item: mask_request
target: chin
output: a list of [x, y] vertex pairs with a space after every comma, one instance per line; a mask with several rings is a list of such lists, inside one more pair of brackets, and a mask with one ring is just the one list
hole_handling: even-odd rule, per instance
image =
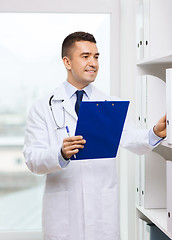
[[95, 77], [94, 79], [91, 79], [85, 80], [89, 83], [91, 83], [95, 81]]

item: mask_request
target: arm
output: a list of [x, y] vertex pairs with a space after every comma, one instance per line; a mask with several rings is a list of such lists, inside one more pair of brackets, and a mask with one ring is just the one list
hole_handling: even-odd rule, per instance
[[[62, 170], [62, 169], [68, 165], [70, 161], [66, 161], [65, 159], [69, 158], [75, 153], [77, 153], [78, 149], [83, 147], [82, 143], [86, 142], [84, 141], [81, 136], [70, 137], [63, 140], [62, 146], [57, 144], [56, 139], [57, 135], [54, 132], [50, 132], [47, 125], [47, 121], [45, 118], [46, 114], [46, 110], [45, 106], [43, 106], [42, 102], [37, 102], [31, 109], [28, 116], [25, 136], [25, 140], [23, 152], [25, 157], [26, 163], [28, 167], [32, 172], [40, 174], [45, 174]], [[55, 139], [50, 141], [50, 138], [53, 138], [54, 134], [55, 134]], [[53, 146], [49, 142], [54, 142]]]
[[24, 154], [26, 163], [28, 167], [32, 172], [40, 174], [45, 174], [50, 172], [54, 172], [61, 169], [61, 167], [58, 160], [59, 160], [60, 156], [59, 151], [59, 147], [55, 148], [56, 147], [50, 147], [50, 142], [49, 138], [48, 129], [44, 116], [44, 107], [42, 106], [42, 102], [38, 102], [31, 108], [27, 121], [25, 135], [25, 139], [23, 152]]
[[[121, 140], [121, 144], [122, 146], [130, 151], [134, 152], [134, 153], [142, 155], [151, 150], [166, 136], [166, 116], [165, 116], [159, 120], [157, 124], [153, 127], [155, 137], [153, 139], [152, 134], [153, 134], [150, 129], [136, 129], [131, 119], [127, 119], [126, 123], [125, 124]], [[153, 145], [152, 143], [152, 139], [154, 143]]]
[[142, 155], [149, 151], [153, 149], [153, 146], [149, 144], [149, 130], [145, 129], [137, 129], [134, 125], [133, 121], [129, 118], [127, 120], [126, 118], [126, 123], [125, 123], [121, 139], [121, 146], [130, 151], [137, 154]]
[[153, 149], [166, 135], [166, 116], [165, 116], [159, 120], [158, 123], [154, 126], [153, 130], [151, 129], [136, 129], [131, 119], [130, 118], [126, 119], [126, 121], [123, 132], [121, 140], [121, 144], [122, 146], [130, 151], [140, 155], [144, 154], [149, 151]]

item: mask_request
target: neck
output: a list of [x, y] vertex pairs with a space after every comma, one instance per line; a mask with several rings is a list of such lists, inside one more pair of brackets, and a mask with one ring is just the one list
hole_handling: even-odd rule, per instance
[[89, 85], [89, 84], [80, 83], [76, 82], [78, 83], [72, 81], [69, 79], [67, 79], [68, 82], [79, 90], [81, 90], [85, 88], [85, 87]]

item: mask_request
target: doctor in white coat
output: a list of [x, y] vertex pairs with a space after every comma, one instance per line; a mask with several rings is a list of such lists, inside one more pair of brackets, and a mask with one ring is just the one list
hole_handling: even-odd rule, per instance
[[[30, 111], [27, 122], [24, 149], [24, 154], [28, 168], [33, 172], [39, 174], [46, 174], [46, 181], [43, 199], [43, 208], [42, 219], [44, 238], [46, 240], [120, 240], [119, 227], [118, 184], [116, 170], [116, 161], [114, 158], [110, 159], [101, 159], [81, 161], [70, 161], [70, 157], [78, 152], [86, 143], [82, 136], [74, 136], [77, 119], [77, 115], [75, 111], [76, 93], [77, 90], [84, 90], [83, 96], [83, 100], [118, 100], [118, 98], [107, 96], [92, 85], [97, 75], [99, 67], [98, 61], [99, 55], [95, 38], [90, 34], [82, 32], [76, 32], [66, 37], [62, 46], [62, 56], [64, 64], [67, 70], [67, 80], [50, 95], [41, 100], [37, 101]], [[121, 140], [121, 145], [127, 149], [139, 154], [143, 154], [152, 149], [166, 134], [166, 120], [164, 116], [151, 130], [136, 130], [131, 123], [129, 119], [126, 121]], [[71, 137], [70, 138], [65, 130], [68, 125]]]

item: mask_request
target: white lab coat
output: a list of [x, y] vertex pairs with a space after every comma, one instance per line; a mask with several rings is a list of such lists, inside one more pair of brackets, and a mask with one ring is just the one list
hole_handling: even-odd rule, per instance
[[[116, 169], [116, 159], [102, 159], [78, 161], [71, 161], [65, 168], [61, 168], [59, 164], [58, 157], [62, 144], [63, 139], [68, 136], [64, 127], [62, 127], [68, 125], [72, 136], [74, 134], [77, 120], [77, 116], [71, 105], [70, 99], [66, 95], [63, 84], [55, 90], [52, 104], [57, 124], [61, 127], [55, 131], [55, 126], [49, 106], [49, 99], [51, 95], [39, 101], [31, 108], [27, 123], [26, 134], [24, 148], [24, 153], [27, 165], [32, 172], [40, 174], [47, 174], [45, 189], [43, 200], [43, 214], [42, 218], [44, 237], [45, 240], [120, 240], [119, 227], [119, 215], [118, 192], [118, 187]], [[142, 154], [152, 148], [148, 143], [148, 131], [136, 131], [127, 119], [124, 129], [121, 141], [121, 145], [135, 153]], [[92, 87], [91, 100], [112, 100], [112, 97], [108, 97], [93, 86]], [[113, 100], [118, 100], [117, 98], [113, 97]]]

